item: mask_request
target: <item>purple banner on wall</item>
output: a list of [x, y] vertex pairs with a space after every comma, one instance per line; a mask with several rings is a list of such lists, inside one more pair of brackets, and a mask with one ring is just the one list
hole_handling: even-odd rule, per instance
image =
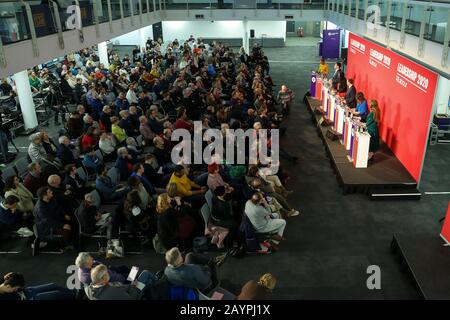
[[315, 97], [316, 87], [316, 72], [314, 71], [312, 71], [311, 76], [311, 80], [310, 91], [311, 97]]
[[323, 34], [322, 53], [322, 57], [326, 59], [340, 58], [340, 48], [341, 34], [341, 30], [339, 29], [335, 29], [337, 30], [323, 30]]

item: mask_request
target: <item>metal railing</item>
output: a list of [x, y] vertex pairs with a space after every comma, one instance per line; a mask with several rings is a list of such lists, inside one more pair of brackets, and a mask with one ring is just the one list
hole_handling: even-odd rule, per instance
[[[214, 0], [94, 0], [78, 0], [82, 28], [103, 23], [109, 23], [112, 31], [112, 21], [122, 19], [122, 25], [124, 18], [131, 17], [132, 24], [150, 21], [147, 13], [158, 11], [163, 12], [167, 10], [197, 10], [228, 9], [283, 10], [322, 10], [326, 8], [326, 2], [321, 0]], [[37, 38], [47, 35], [66, 31], [71, 29], [66, 23], [75, 13], [73, 6], [63, 7], [56, 1], [50, 1], [51, 4], [35, 4], [31, 1], [12, 1], [10, 2], [0, 2], [0, 31], [1, 43], [5, 45], [32, 38], [31, 34], [35, 31]], [[28, 5], [30, 10], [25, 10]]]

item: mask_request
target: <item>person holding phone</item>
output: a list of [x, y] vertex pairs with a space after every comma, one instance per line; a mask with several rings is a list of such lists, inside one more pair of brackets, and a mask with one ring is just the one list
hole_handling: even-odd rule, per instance
[[[89, 286], [91, 283], [91, 270], [102, 263], [96, 260], [87, 252], [79, 252], [74, 264], [78, 267], [78, 278], [85, 286]], [[128, 284], [127, 276], [128, 276], [130, 272], [130, 268], [127, 266], [121, 265], [123, 266], [118, 266], [108, 267], [108, 273], [110, 278], [109, 282], [117, 283]]]
[[[111, 283], [108, 269], [105, 265], [101, 264], [94, 267], [91, 271], [91, 284], [85, 288], [86, 295], [91, 300], [143, 300], [146, 296], [146, 289], [152, 286], [158, 279], [150, 272], [145, 269], [137, 278], [137, 280], [133, 280], [131, 284], [127, 285], [119, 285], [115, 283]], [[138, 274], [135, 268], [129, 276], [130, 279], [135, 277]]]
[[286, 240], [283, 236], [284, 230], [286, 226], [286, 222], [284, 219], [280, 219], [278, 216], [271, 212], [269, 205], [262, 194], [263, 193], [257, 192], [252, 195], [251, 200], [248, 200], [245, 206], [245, 213], [251, 222], [257, 233], [275, 233], [272, 236], [272, 247], [276, 252], [279, 248], [278, 245], [280, 240]]

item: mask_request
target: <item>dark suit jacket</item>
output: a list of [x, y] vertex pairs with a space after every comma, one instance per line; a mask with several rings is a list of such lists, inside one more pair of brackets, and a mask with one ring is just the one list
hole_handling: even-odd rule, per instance
[[331, 78], [332, 82], [332, 87], [335, 88], [336, 88], [338, 83], [340, 82], [342, 77], [344, 76], [342, 70], [338, 70], [338, 71], [334, 73], [332, 79]]
[[345, 96], [345, 100], [348, 107], [353, 108], [357, 107], [356, 106], [356, 90], [354, 86], [351, 86], [347, 91]]
[[60, 144], [57, 151], [57, 156], [61, 161], [64, 166], [68, 164], [75, 164], [76, 162], [76, 160], [73, 154], [73, 153], [69, 147], [63, 144]]

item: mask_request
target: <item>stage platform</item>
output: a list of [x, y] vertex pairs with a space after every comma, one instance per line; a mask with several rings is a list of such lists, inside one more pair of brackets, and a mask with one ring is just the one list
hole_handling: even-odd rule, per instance
[[409, 272], [416, 287], [421, 296], [425, 299], [436, 300], [446, 300], [450, 299], [450, 247], [444, 247], [444, 240], [437, 235], [412, 235], [394, 234], [391, 247], [392, 251], [399, 258], [402, 268]]
[[347, 152], [342, 144], [337, 140], [333, 141], [325, 136], [329, 126], [324, 127], [318, 123], [322, 115], [315, 112], [316, 107], [321, 107], [321, 102], [311, 97], [307, 97], [307, 105], [312, 117], [313, 123], [317, 126], [318, 133], [324, 144], [331, 166], [334, 170], [339, 184], [342, 188], [344, 194], [351, 193], [368, 193], [398, 190], [400, 194], [417, 188], [417, 184], [415, 180], [387, 146], [381, 141], [380, 150], [375, 154], [374, 161], [366, 168], [355, 168], [352, 163], [348, 160]]

